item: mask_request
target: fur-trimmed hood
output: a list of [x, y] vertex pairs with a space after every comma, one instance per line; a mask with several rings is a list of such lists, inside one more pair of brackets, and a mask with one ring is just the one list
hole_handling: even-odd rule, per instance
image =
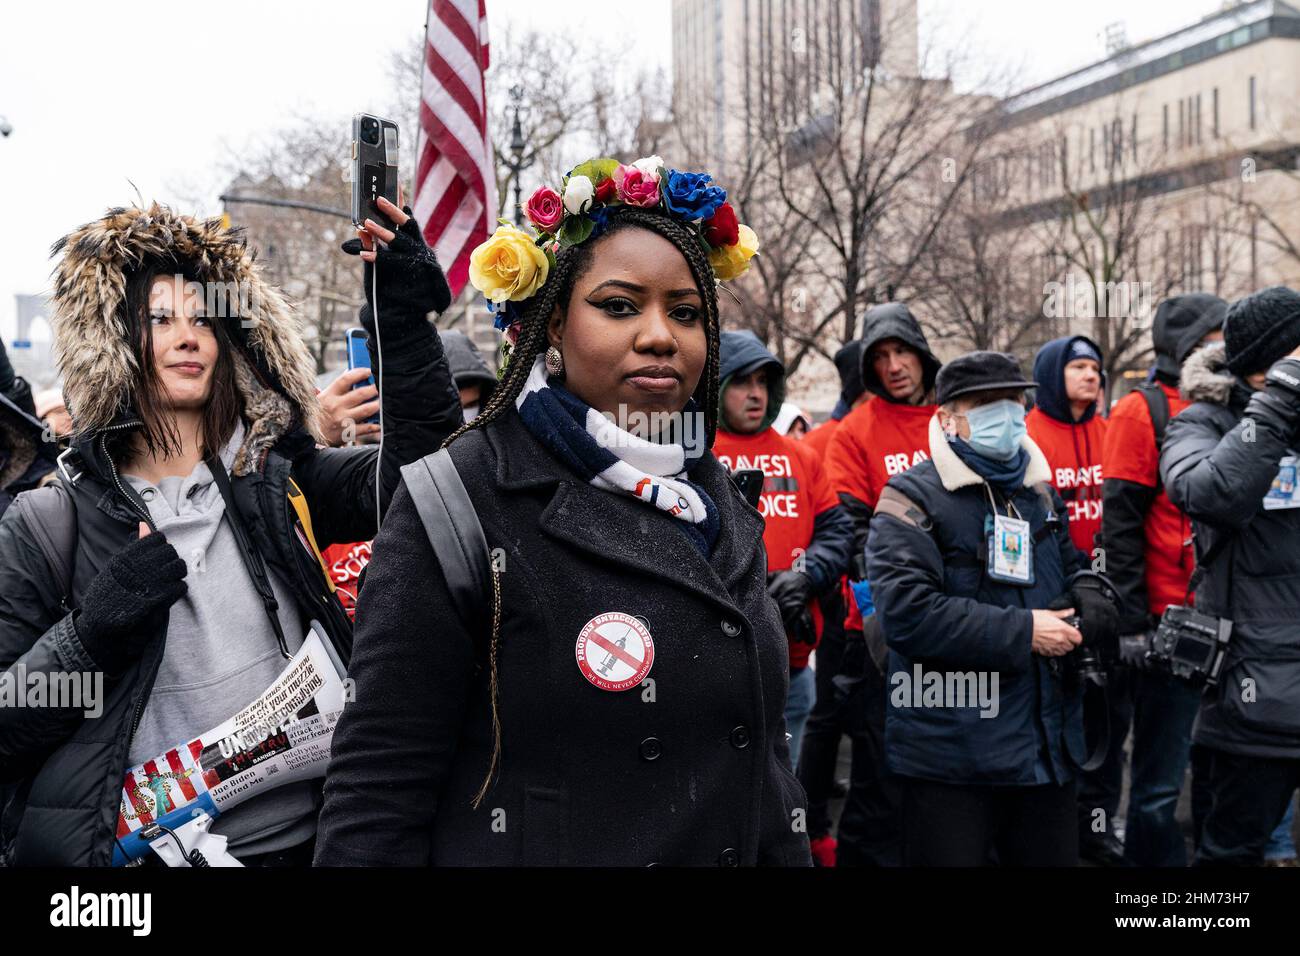
[[1226, 366], [1226, 346], [1222, 343], [1213, 343], [1193, 352], [1183, 365], [1180, 381], [1180, 390], [1183, 397], [1192, 402], [1203, 402], [1227, 407], [1231, 404], [1234, 390], [1248, 388]]
[[54, 243], [52, 255], [62, 255], [54, 271], [53, 326], [56, 356], [78, 440], [98, 432], [131, 412], [132, 389], [138, 374], [121, 308], [129, 275], [151, 261], [180, 260], [194, 265], [203, 283], [221, 283], [226, 294], [231, 336], [240, 346], [235, 353], [235, 381], [242, 394], [249, 428], [234, 470], [245, 474], [282, 435], [299, 425], [318, 437], [318, 406], [313, 376], [315, 363], [305, 343], [301, 321], [283, 295], [263, 279], [239, 229], [224, 229], [219, 218], [193, 219], [154, 202], [149, 208], [117, 207]]
[[[951, 493], [962, 488], [982, 484], [984, 479], [966, 465], [951, 447], [939, 422], [937, 411], [929, 423], [929, 443], [931, 459], [945, 490]], [[1023, 482], [1024, 487], [1051, 481], [1051, 470], [1043, 452], [1027, 435], [1021, 440], [1021, 447], [1031, 456]]]

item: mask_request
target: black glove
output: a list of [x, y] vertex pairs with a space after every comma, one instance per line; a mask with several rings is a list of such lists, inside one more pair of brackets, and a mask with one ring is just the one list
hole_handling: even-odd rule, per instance
[[1118, 597], [1111, 583], [1100, 574], [1090, 571], [1077, 572], [1070, 580], [1069, 600], [1080, 619], [1079, 629], [1085, 646], [1092, 648], [1111, 660], [1118, 659], [1118, 626], [1119, 622]]
[[170, 607], [187, 592], [185, 563], [161, 533], [154, 532], [133, 542], [113, 557], [95, 577], [86, 591], [74, 623], [82, 644], [100, 666], [113, 673], [120, 673], [143, 649]]
[[[444, 312], [451, 302], [450, 288], [434, 253], [425, 242], [418, 222], [412, 217], [396, 229], [393, 241], [384, 248], [377, 247], [378, 295], [384, 331], [399, 332], [425, 321], [429, 312]], [[363, 273], [364, 292], [367, 302], [360, 311], [360, 321], [369, 334], [374, 335], [375, 264], [365, 261]], [[341, 248], [346, 254], [359, 255], [364, 247], [358, 237], [342, 243]], [[410, 217], [411, 207], [403, 207], [403, 211]]]
[[1148, 666], [1146, 656], [1150, 648], [1152, 633], [1148, 631], [1127, 635], [1120, 635], [1118, 639], [1118, 656], [1120, 661], [1127, 666], [1140, 670], [1146, 670]]
[[1271, 367], [1266, 375], [1265, 388], [1279, 389], [1288, 392], [1292, 398], [1300, 398], [1300, 359], [1288, 358], [1280, 359]]
[[812, 597], [812, 581], [806, 573], [790, 570], [774, 572], [768, 579], [768, 592], [778, 606], [787, 631], [789, 631], [801, 612], [807, 612], [808, 604]]

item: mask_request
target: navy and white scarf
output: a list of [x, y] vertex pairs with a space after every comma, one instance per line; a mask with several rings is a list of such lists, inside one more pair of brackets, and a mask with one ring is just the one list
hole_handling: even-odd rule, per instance
[[[686, 478], [687, 472], [703, 454], [702, 449], [691, 456], [682, 443], [657, 443], [638, 437], [623, 429], [558, 383], [549, 383], [543, 357], [538, 357], [515, 404], [526, 427], [550, 452], [596, 487], [628, 495], [679, 519], [692, 542], [705, 558], [709, 557], [718, 536], [719, 520], [715, 505], [703, 489]], [[695, 406], [692, 400], [683, 414], [690, 414]]]

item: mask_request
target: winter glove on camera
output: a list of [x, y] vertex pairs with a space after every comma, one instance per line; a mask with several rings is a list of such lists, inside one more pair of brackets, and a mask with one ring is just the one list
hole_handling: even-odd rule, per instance
[[187, 592], [186, 576], [187, 566], [163, 535], [155, 532], [133, 542], [113, 557], [95, 577], [86, 592], [74, 622], [78, 637], [95, 662], [109, 672], [120, 673], [144, 648], [171, 606]]
[[1105, 577], [1093, 571], [1079, 571], [1070, 579], [1069, 606], [1073, 606], [1080, 619], [1079, 628], [1084, 644], [1112, 660], [1118, 657], [1118, 597], [1113, 587]]
[[[429, 312], [444, 312], [451, 302], [450, 288], [433, 251], [426, 244], [417, 220], [410, 218], [394, 231], [394, 239], [386, 248], [376, 247], [376, 263], [364, 262], [363, 286], [367, 302], [360, 310], [360, 321], [369, 335], [374, 336], [375, 265], [378, 264], [378, 293], [383, 328], [381, 332], [399, 333], [426, 321]], [[359, 255], [363, 248], [360, 238], [352, 238], [341, 244], [341, 248], [346, 254]], [[410, 217], [410, 207], [403, 207], [403, 211]]]

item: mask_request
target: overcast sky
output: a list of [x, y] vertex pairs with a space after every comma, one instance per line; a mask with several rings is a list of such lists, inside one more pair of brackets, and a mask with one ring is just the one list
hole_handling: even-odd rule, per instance
[[[163, 0], [0, 0], [0, 112], [14, 128], [0, 143], [0, 333], [7, 343], [13, 335], [14, 294], [47, 291], [52, 241], [113, 205], [157, 198], [205, 215], [218, 211], [219, 162], [295, 116], [346, 116], [387, 101], [389, 55], [423, 30], [426, 0], [230, 0], [208, 3]], [[1033, 84], [1101, 58], [1103, 26], [1124, 19], [1131, 42], [1149, 38], [1192, 22], [1221, 6], [1219, 0], [1069, 0], [921, 0], [922, 31], [940, 47], [958, 44], [990, 52]], [[581, 31], [586, 17], [604, 8], [587, 0], [488, 0], [489, 26], [498, 37], [506, 24]], [[637, 9], [662, 8], [662, 15], [636, 17], [635, 54], [646, 63], [671, 65], [669, 0], [643, 0]], [[626, 21], [601, 16], [599, 34], [608, 34]], [[601, 40], [589, 41], [593, 58], [600, 56]], [[183, 201], [200, 196], [197, 210]]]

